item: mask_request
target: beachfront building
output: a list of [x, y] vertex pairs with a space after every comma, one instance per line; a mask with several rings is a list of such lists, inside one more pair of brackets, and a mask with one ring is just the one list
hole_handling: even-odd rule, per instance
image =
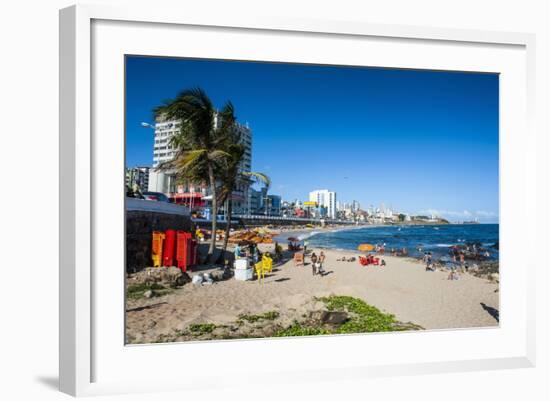
[[320, 206], [327, 208], [327, 217], [335, 219], [337, 217], [336, 208], [336, 192], [330, 191], [327, 189], [320, 190], [316, 190], [309, 193], [309, 202], [316, 202]]
[[360, 203], [354, 199], [352, 202], [342, 202], [336, 201], [336, 214], [337, 218], [344, 220], [357, 221], [358, 217], [362, 211], [360, 207]]
[[249, 201], [248, 208], [248, 213], [246, 214], [261, 214], [262, 200], [262, 191], [259, 191], [253, 188], [250, 188], [248, 194], [249, 192], [248, 203]]
[[133, 190], [137, 188], [142, 192], [148, 191], [150, 167], [146, 166], [142, 166], [140, 167], [126, 168], [126, 187], [127, 187]]
[[281, 216], [283, 207], [282, 202], [281, 196], [271, 194], [267, 195], [267, 190], [265, 187], [258, 190], [253, 188], [249, 188], [249, 199], [248, 197], [249, 205], [249, 214], [258, 215], [277, 216]]
[[[170, 144], [171, 139], [180, 130], [180, 122], [173, 120], [165, 120], [158, 116], [154, 127], [155, 131], [153, 154], [153, 168], [149, 171], [148, 191], [161, 192], [167, 195], [174, 203], [183, 204], [195, 209], [206, 207], [211, 203], [210, 187], [204, 182], [198, 183], [186, 183], [176, 182], [175, 173], [170, 171], [160, 171], [156, 169], [160, 164], [172, 160], [176, 155], [177, 149]], [[249, 198], [250, 180], [244, 178], [237, 183], [237, 187], [232, 194], [233, 208], [233, 214], [244, 214], [249, 212]], [[250, 172], [252, 157], [252, 132], [248, 124], [237, 124], [236, 128], [240, 137], [239, 142], [244, 145], [245, 151], [239, 167], [241, 172]], [[220, 205], [222, 214], [226, 205]], [[215, 124], [219, 123], [216, 117]]]
[[268, 195], [267, 198], [267, 203], [268, 215], [273, 216], [280, 216], [281, 214], [281, 210], [282, 200], [281, 196], [277, 195]]

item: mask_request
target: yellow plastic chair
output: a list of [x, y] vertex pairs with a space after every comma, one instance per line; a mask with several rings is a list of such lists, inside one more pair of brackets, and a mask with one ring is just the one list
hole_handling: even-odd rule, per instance
[[272, 267], [273, 263], [272, 259], [269, 255], [265, 254], [264, 254], [261, 261], [255, 264], [255, 270], [258, 277], [258, 280], [260, 284], [264, 278], [266, 273], [272, 272]]
[[264, 268], [264, 270], [268, 272], [272, 272], [272, 269], [273, 261], [270, 255], [266, 253], [262, 257], [262, 261]]

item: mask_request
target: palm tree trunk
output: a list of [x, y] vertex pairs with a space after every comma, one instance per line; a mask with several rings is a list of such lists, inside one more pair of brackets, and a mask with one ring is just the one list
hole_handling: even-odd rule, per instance
[[217, 203], [216, 184], [214, 176], [213, 167], [210, 163], [208, 169], [209, 179], [211, 188], [212, 202], [212, 209], [211, 214], [212, 218], [211, 231], [211, 240], [207, 256], [208, 262], [212, 262], [214, 252], [216, 244], [217, 215], [218, 209]]
[[225, 235], [223, 245], [222, 257], [224, 258], [225, 257], [225, 253], [227, 249], [231, 225], [232, 209], [232, 201], [230, 198], [228, 201], [226, 215], [226, 222]]

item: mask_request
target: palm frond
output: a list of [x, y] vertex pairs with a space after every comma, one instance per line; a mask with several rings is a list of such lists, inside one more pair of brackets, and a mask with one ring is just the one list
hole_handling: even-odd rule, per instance
[[259, 172], [243, 172], [242, 174], [247, 177], [252, 179], [257, 182], [263, 183], [265, 187], [269, 190], [269, 189], [271, 185], [271, 181], [270, 177], [263, 173]]
[[230, 158], [231, 156], [232, 155], [227, 152], [222, 150], [212, 150], [214, 151], [207, 153], [207, 158], [211, 161], [221, 161], [227, 158]]
[[186, 170], [191, 168], [200, 161], [200, 159], [207, 155], [207, 151], [204, 149], [193, 150], [187, 151], [182, 154], [180, 158], [176, 159], [175, 164], [179, 170]]

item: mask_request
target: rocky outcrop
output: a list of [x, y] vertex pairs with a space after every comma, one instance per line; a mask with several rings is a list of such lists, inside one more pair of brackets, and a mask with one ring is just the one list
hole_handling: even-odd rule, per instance
[[173, 288], [182, 286], [187, 283], [191, 282], [191, 278], [188, 274], [183, 272], [177, 267], [149, 267], [128, 276], [128, 284], [160, 284], [167, 287]]

